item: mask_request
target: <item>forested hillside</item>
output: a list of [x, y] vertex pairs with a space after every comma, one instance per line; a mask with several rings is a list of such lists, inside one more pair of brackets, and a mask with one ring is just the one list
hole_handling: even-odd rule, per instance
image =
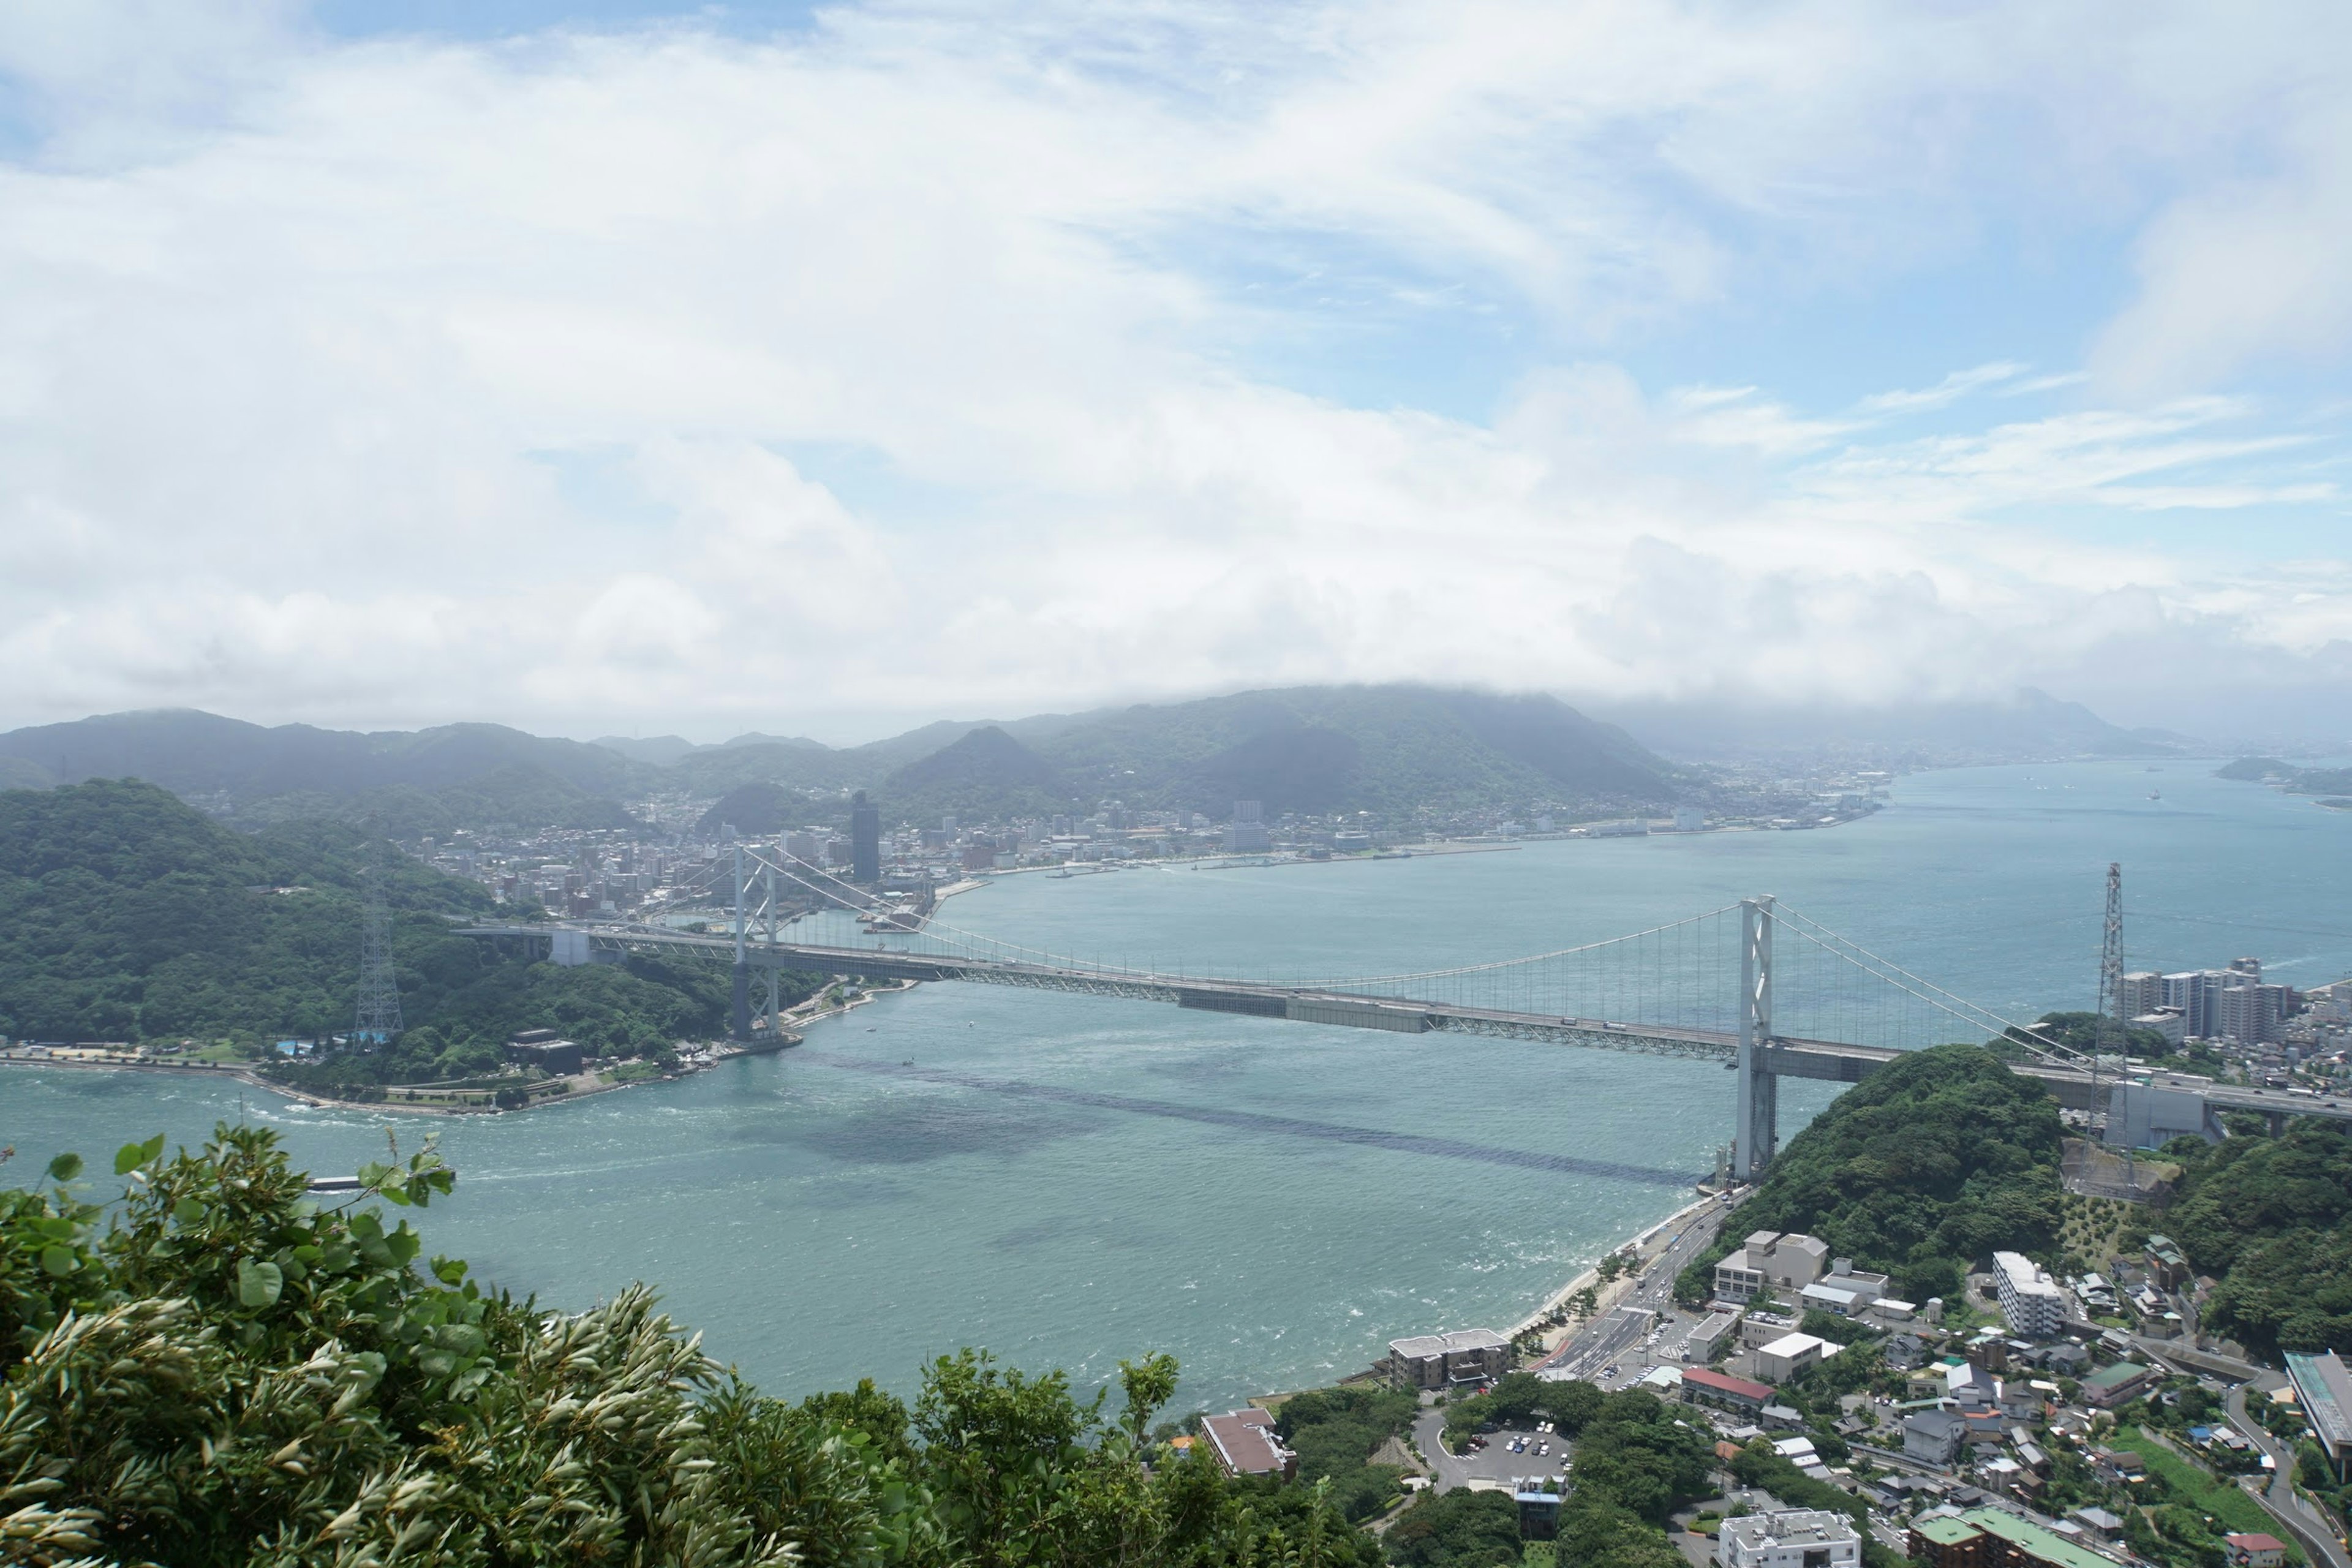
[[2058, 1234], [2062, 1129], [2055, 1102], [2037, 1081], [2016, 1075], [1979, 1046], [1951, 1045], [1910, 1054], [1881, 1068], [1835, 1100], [1781, 1151], [1757, 1191], [1727, 1220], [1717, 1249], [1683, 1275], [1677, 1293], [1693, 1301], [1711, 1294], [1713, 1262], [1756, 1229], [1808, 1233], [1826, 1240], [1832, 1254], [1895, 1276], [1900, 1294], [1913, 1300], [1958, 1298], [1969, 1264], [1997, 1248], [2044, 1253]]
[[2262, 1353], [2352, 1347], [2352, 1141], [2332, 1124], [2310, 1120], [2293, 1121], [2281, 1138], [2237, 1137], [2213, 1147], [2193, 1138], [2176, 1141], [2165, 1153], [2186, 1163], [2178, 1200], [2161, 1221], [2199, 1272], [2221, 1279], [2205, 1312], [2208, 1324]]
[[154, 784], [100, 780], [54, 790], [0, 792], [0, 1037], [58, 1040], [193, 1039], [259, 1046], [282, 1036], [309, 1037], [350, 1027], [355, 1001], [363, 868], [378, 867], [394, 919], [394, 948], [408, 1032], [396, 1052], [372, 1057], [362, 1081], [399, 1081], [458, 1074], [496, 1064], [508, 1034], [522, 1027], [558, 1026], [592, 1046], [635, 1047], [717, 1032], [723, 1022], [724, 987], [717, 975], [686, 963], [563, 969], [500, 953], [451, 931], [452, 919], [486, 911], [489, 895], [477, 884], [446, 877], [349, 826], [310, 819], [248, 835], [226, 829]]

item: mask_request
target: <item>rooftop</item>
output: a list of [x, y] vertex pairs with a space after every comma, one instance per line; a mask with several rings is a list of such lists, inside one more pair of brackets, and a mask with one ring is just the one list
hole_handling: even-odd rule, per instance
[[1391, 1342], [1391, 1352], [1412, 1360], [1471, 1351], [1506, 1348], [1509, 1342], [1504, 1335], [1483, 1328], [1403, 1338]]
[[1274, 1416], [1261, 1409], [1252, 1408], [1220, 1415], [1209, 1415], [1202, 1418], [1202, 1428], [1228, 1469], [1237, 1474], [1266, 1474], [1283, 1471], [1290, 1456], [1273, 1432]]
[[2332, 1351], [2321, 1355], [2286, 1354], [2288, 1374], [2316, 1435], [2331, 1449], [2352, 1446], [2352, 1382], [2340, 1357]]
[[2045, 1528], [1996, 1508], [1981, 1507], [1968, 1510], [1961, 1518], [1989, 1533], [2000, 1537], [2036, 1559], [2061, 1568], [2116, 1568], [2113, 1560], [2086, 1549]]
[[1684, 1371], [1683, 1381], [1685, 1385], [1693, 1385], [1759, 1402], [1771, 1398], [1773, 1390], [1767, 1385], [1704, 1368], [1694, 1367]]
[[1853, 1541], [1857, 1538], [1851, 1520], [1840, 1513], [1817, 1509], [1751, 1515], [1722, 1521], [1720, 1531], [1738, 1538], [1744, 1545], [1755, 1547], [1769, 1540], [1777, 1543], [1797, 1545]]

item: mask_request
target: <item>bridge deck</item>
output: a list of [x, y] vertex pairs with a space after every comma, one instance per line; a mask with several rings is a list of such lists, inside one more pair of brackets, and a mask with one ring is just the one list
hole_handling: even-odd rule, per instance
[[[1232, 1015], [1410, 1033], [1444, 1032], [1729, 1062], [1737, 1058], [1737, 1039], [1727, 1032], [1503, 1011], [1322, 989], [924, 954], [884, 947], [857, 948], [754, 941], [746, 943], [746, 960], [754, 966], [924, 981], [960, 981], [1145, 1000]], [[1763, 1070], [1777, 1076], [1852, 1084], [1905, 1052], [1899, 1049], [1834, 1041], [1777, 1038], [1764, 1055]], [[556, 930], [585, 931], [593, 948], [613, 954], [652, 946], [678, 947], [732, 956], [734, 937], [626, 925], [568, 926], [514, 923], [464, 927], [459, 935], [546, 939]], [[2066, 1108], [2104, 1110], [2116, 1079], [2076, 1067], [2020, 1059], [2011, 1069], [2042, 1081]], [[2212, 1085], [2204, 1091], [2216, 1107], [2352, 1120], [2352, 1100], [2332, 1102], [2245, 1087]]]

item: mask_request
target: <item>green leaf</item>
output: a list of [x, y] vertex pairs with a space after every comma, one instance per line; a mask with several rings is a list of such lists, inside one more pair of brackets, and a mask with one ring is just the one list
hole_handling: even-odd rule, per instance
[[61, 1246], [52, 1245], [44, 1248], [40, 1256], [41, 1267], [49, 1274], [59, 1277], [70, 1275], [79, 1267], [79, 1260], [73, 1249]]
[[118, 1175], [125, 1175], [137, 1169], [144, 1161], [142, 1145], [133, 1142], [123, 1145], [114, 1157], [114, 1173]]
[[160, 1159], [164, 1148], [165, 1135], [160, 1132], [141, 1145], [142, 1165], [151, 1163]]
[[282, 1293], [284, 1279], [280, 1270], [275, 1264], [247, 1259], [239, 1262], [237, 1286], [240, 1301], [247, 1308], [261, 1309], [276, 1304]]
[[205, 1205], [192, 1196], [182, 1196], [173, 1205], [172, 1212], [173, 1220], [184, 1228], [194, 1228], [204, 1221], [208, 1212]]
[[79, 1175], [84, 1165], [83, 1158], [77, 1153], [68, 1152], [59, 1154], [51, 1161], [47, 1168], [47, 1175], [51, 1180], [60, 1183], [69, 1182]]

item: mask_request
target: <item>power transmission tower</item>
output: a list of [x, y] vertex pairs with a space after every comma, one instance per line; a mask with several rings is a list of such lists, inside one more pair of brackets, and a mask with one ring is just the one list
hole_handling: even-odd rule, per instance
[[353, 1043], [388, 1044], [403, 1028], [397, 984], [393, 963], [390, 918], [378, 871], [371, 867], [363, 875], [363, 908], [360, 974]]
[[2099, 978], [2099, 995], [2094, 1043], [2093, 1093], [2096, 1100], [2102, 1060], [2111, 1048], [2120, 1060], [2126, 1038], [2123, 1010], [2123, 962], [2120, 863], [2111, 863], [2107, 871], [2104, 937]]

